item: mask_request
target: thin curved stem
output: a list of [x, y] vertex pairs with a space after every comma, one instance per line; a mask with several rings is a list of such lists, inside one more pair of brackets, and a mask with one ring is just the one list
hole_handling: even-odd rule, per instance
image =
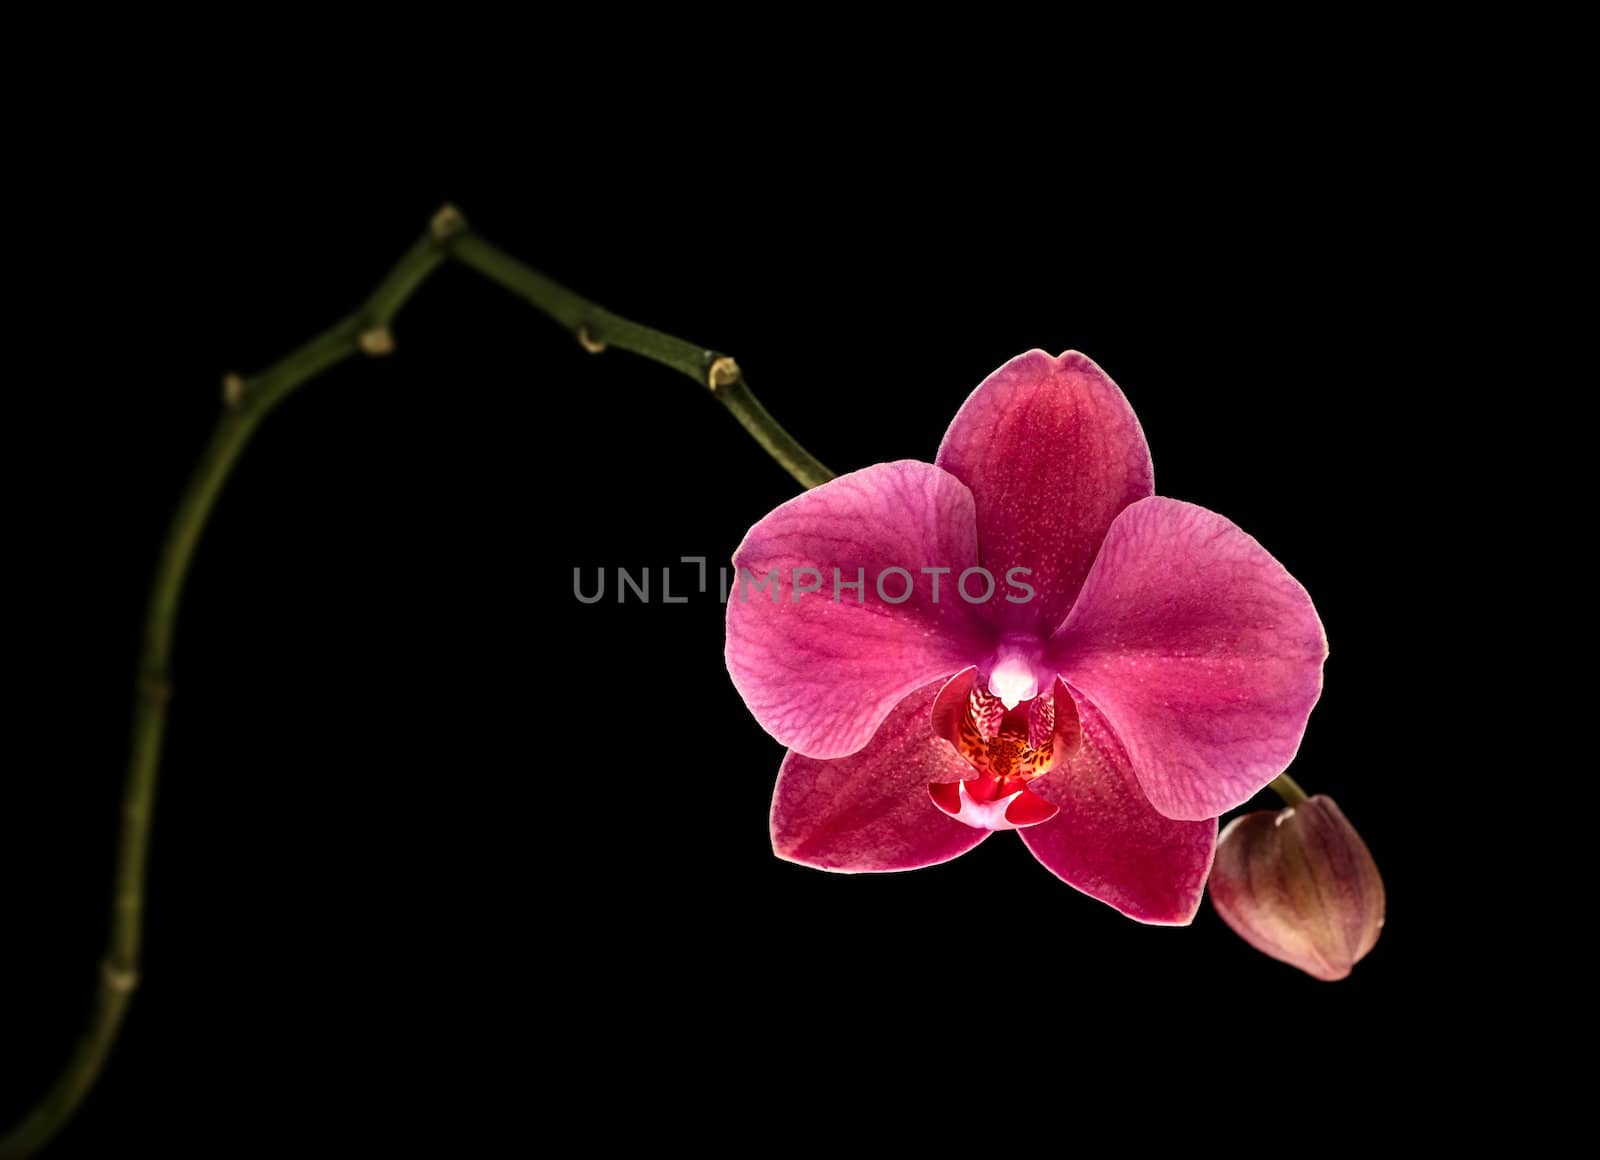
[[833, 478], [835, 474], [813, 457], [770, 415], [750, 391], [733, 358], [617, 316], [510, 257], [475, 235], [465, 234], [451, 248], [452, 257], [522, 297], [576, 336], [585, 348], [596, 354], [611, 346], [626, 350], [675, 369], [708, 388], [769, 455], [805, 488], [814, 487]]
[[430, 235], [413, 246], [360, 308], [265, 371], [247, 380], [233, 375], [224, 380], [224, 409], [178, 504], [160, 552], [148, 602], [136, 683], [131, 746], [124, 790], [109, 939], [87, 1025], [57, 1082], [12, 1133], [0, 1141], [0, 1157], [27, 1157], [49, 1142], [75, 1111], [102, 1069], [138, 983], [151, 819], [171, 687], [169, 676], [175, 625], [183, 587], [201, 533], [228, 476], [261, 419], [299, 385], [359, 352], [384, 353], [388, 324], [416, 288], [447, 257], [440, 239]]
[[1308, 796], [1302, 788], [1285, 772], [1270, 782], [1268, 788], [1278, 795], [1286, 806], [1294, 806], [1307, 800]]
[[436, 215], [427, 234], [407, 251], [358, 309], [266, 370], [247, 379], [229, 375], [223, 382], [224, 408], [173, 515], [159, 558], [149, 598], [136, 682], [132, 734], [113, 887], [113, 907], [108, 942], [86, 1028], [56, 1082], [16, 1128], [0, 1141], [0, 1160], [31, 1156], [55, 1137], [85, 1097], [105, 1064], [138, 983], [150, 828], [169, 697], [173, 638], [183, 587], [201, 533], [228, 476], [261, 420], [297, 387], [356, 354], [383, 355], [394, 349], [389, 326], [400, 309], [438, 266], [453, 256], [513, 290], [575, 334], [588, 350], [616, 346], [658, 361], [696, 379], [720, 400], [781, 466], [805, 486], [815, 486], [833, 475], [774, 421], [749, 391], [732, 359], [611, 314], [518, 262], [469, 232], [460, 214], [448, 206]]

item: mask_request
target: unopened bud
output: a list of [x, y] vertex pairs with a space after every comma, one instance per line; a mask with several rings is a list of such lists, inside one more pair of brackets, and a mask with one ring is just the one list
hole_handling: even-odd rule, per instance
[[1232, 820], [1219, 837], [1209, 888], [1214, 908], [1231, 928], [1257, 949], [1327, 982], [1344, 978], [1374, 946], [1384, 922], [1385, 894], [1382, 880], [1368, 848], [1331, 798], [1318, 794], [1283, 810], [1251, 813]]

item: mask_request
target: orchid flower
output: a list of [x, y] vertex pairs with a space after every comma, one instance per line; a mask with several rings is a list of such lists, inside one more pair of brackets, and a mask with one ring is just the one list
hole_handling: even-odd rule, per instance
[[1093, 361], [1073, 350], [1054, 358], [1037, 349], [1010, 360], [979, 385], [952, 420], [933, 464], [910, 460], [878, 464], [834, 479], [783, 504], [752, 527], [734, 555], [736, 586], [727, 603], [726, 661], [734, 685], [761, 726], [789, 750], [780, 767], [770, 815], [773, 849], [783, 859], [834, 872], [899, 871], [945, 863], [1001, 830], [1014, 830], [1042, 864], [1064, 882], [1144, 923], [1185, 924], [1193, 919], [1214, 856], [1218, 817], [1264, 788], [1294, 757], [1322, 683], [1326, 638], [1307, 592], [1257, 542], [1219, 514], [1153, 493], [1151, 457], [1141, 428], [1123, 393]]

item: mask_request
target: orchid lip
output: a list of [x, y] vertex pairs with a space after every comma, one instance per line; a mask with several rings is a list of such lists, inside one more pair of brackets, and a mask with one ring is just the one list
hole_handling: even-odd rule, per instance
[[973, 828], [995, 831], [1021, 829], [1044, 822], [1055, 816], [1060, 808], [1042, 799], [1024, 787], [1006, 795], [988, 800], [979, 800], [974, 797], [967, 781], [949, 783], [934, 783], [929, 785], [929, 797], [941, 811]]
[[[1037, 695], [1012, 703], [992, 690], [993, 682], [980, 681], [975, 666], [950, 679], [935, 698], [930, 722], [936, 735], [943, 738], [968, 765], [972, 774], [962, 781], [932, 782], [927, 789], [932, 802], [945, 814], [972, 827], [989, 830], [1026, 828], [1056, 815], [1058, 807], [1028, 789], [1033, 780], [1051, 771], [1082, 744], [1075, 706], [1058, 680], [1053, 680], [1050, 696]], [[1013, 663], [1000, 669], [999, 683], [1009, 696], [1021, 689], [1019, 673], [1027, 674], [1012, 657]]]

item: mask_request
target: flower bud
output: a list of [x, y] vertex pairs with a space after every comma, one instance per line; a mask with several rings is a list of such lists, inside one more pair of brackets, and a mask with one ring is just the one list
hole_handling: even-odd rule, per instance
[[1285, 809], [1252, 813], [1235, 818], [1220, 834], [1208, 887], [1214, 908], [1231, 928], [1257, 949], [1327, 982], [1344, 978], [1376, 942], [1384, 920], [1386, 892], [1368, 848], [1331, 798], [1318, 794]]

